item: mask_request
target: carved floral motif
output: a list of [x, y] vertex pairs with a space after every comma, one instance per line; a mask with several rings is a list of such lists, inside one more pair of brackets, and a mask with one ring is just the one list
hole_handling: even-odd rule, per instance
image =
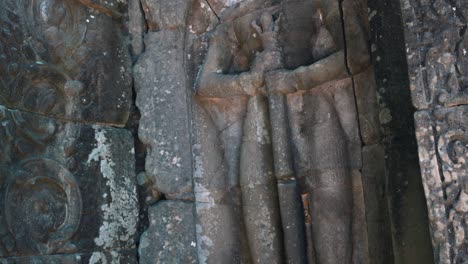
[[[90, 3], [84, 5], [80, 1], [70, 0], [21, 0], [17, 1], [3, 0], [0, 3], [4, 7], [0, 12], [0, 26], [1, 30], [0, 47], [0, 103], [10, 107], [75, 120], [83, 120], [123, 125], [128, 117], [131, 93], [128, 52], [124, 48], [119, 34], [117, 21], [112, 18], [113, 11], [105, 12], [106, 8], [99, 5], [94, 6]], [[101, 100], [105, 97], [114, 100]]]

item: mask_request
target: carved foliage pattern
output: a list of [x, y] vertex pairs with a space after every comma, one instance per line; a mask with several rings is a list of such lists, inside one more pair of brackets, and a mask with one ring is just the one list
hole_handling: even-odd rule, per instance
[[73, 250], [74, 246], [67, 242], [77, 229], [79, 225], [81, 210], [81, 197], [77, 181], [70, 171], [58, 162], [44, 157], [44, 152], [61, 128], [56, 122], [50, 119], [37, 118], [29, 114], [25, 115], [18, 111], [8, 111], [5, 107], [0, 107], [0, 133], [4, 136], [0, 139], [2, 146], [2, 155], [0, 161], [0, 180], [2, 195], [0, 202], [0, 255], [7, 256], [21, 254], [48, 254]]
[[417, 134], [419, 145], [419, 153], [424, 186], [427, 200], [434, 248], [437, 263], [465, 263], [468, 259], [467, 249], [468, 219], [468, 178], [466, 174], [468, 167], [466, 162], [468, 158], [468, 106], [461, 106], [456, 108], [442, 109], [431, 111], [421, 111], [416, 114]]
[[450, 106], [468, 103], [468, 96], [467, 92], [468, 84], [467, 74], [468, 58], [467, 50], [468, 46], [468, 35], [466, 31], [466, 27], [468, 20], [468, 5], [466, 1], [433, 0], [429, 1], [419, 0], [403, 0], [402, 7], [406, 31], [407, 53], [409, 67], [409, 71], [414, 105], [420, 109], [438, 106]]
[[[62, 1], [52, 0], [1, 0], [0, 23], [0, 103], [14, 108], [77, 120], [87, 120], [120, 124], [126, 121], [130, 98], [130, 79], [128, 54], [124, 49], [114, 21], [111, 17], [82, 5], [82, 1], [66, 0]], [[101, 100], [104, 96], [115, 100]]]

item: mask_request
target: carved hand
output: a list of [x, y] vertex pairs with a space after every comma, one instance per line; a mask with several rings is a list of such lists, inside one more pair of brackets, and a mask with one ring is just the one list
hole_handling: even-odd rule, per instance
[[258, 25], [257, 21], [252, 21], [252, 25], [256, 32], [258, 34], [262, 41], [264, 49], [278, 48], [278, 34], [280, 26], [281, 16], [278, 17], [275, 22], [272, 12], [266, 12], [261, 15], [260, 21], [261, 25]]
[[243, 90], [247, 95], [252, 96], [259, 94], [265, 94], [265, 91], [263, 77], [263, 73], [254, 72], [250, 72], [250, 73], [246, 72], [241, 74], [239, 79], [239, 83]]
[[261, 26], [257, 25], [257, 21], [252, 21], [252, 25], [262, 41], [264, 50], [256, 55], [256, 57], [252, 64], [251, 71], [256, 72], [263, 73], [269, 71], [278, 69], [283, 68], [282, 59], [281, 49], [278, 44], [278, 40], [279, 24], [281, 19], [279, 16], [275, 21], [271, 12], [264, 12], [260, 18]]
[[294, 76], [294, 72], [287, 70], [277, 70], [266, 73], [265, 78], [266, 85], [268, 88], [268, 93], [279, 93], [286, 94], [295, 92], [298, 90], [297, 85], [297, 81]]

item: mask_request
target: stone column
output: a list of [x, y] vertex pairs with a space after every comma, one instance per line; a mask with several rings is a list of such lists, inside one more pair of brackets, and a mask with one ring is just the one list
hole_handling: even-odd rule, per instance
[[468, 36], [466, 31], [468, 14], [468, 5], [466, 1], [428, 1], [406, 0], [401, 2], [404, 23], [411, 92], [413, 104], [418, 110], [415, 115], [416, 133], [423, 184], [427, 203], [435, 263], [464, 263], [468, 261], [467, 247], [468, 217], [468, 175], [466, 161], [468, 150], [468, 96], [466, 92], [468, 85], [468, 58], [467, 54]]
[[[141, 263], [198, 263], [197, 246], [197, 239], [195, 235], [195, 208], [192, 177], [192, 164], [190, 90], [185, 65], [186, 19], [193, 1], [187, 0], [168, 1], [164, 0], [132, 0], [131, 4], [130, 21], [134, 52], [138, 59], [133, 68], [137, 106], [141, 113], [138, 136], [147, 149], [145, 172], [139, 175], [140, 184], [151, 187], [167, 201], [158, 201], [160, 197], [149, 197], [144, 203], [148, 208], [149, 227], [140, 237], [139, 254]], [[143, 36], [144, 50], [139, 44]], [[143, 16], [145, 21], [141, 22]]]

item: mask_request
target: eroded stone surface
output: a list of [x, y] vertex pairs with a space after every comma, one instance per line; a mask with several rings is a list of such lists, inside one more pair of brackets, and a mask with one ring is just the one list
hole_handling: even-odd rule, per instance
[[142, 113], [139, 130], [139, 137], [149, 148], [146, 163], [147, 174], [154, 179], [155, 187], [164, 194], [182, 194], [192, 192], [190, 143], [186, 85], [183, 64], [179, 63], [183, 58], [183, 33], [177, 30], [163, 30], [145, 35], [146, 51], [134, 68], [135, 82], [137, 93], [137, 105]]
[[190, 1], [184, 0], [165, 1], [163, 0], [141, 0], [142, 5], [148, 27], [149, 31], [157, 31], [163, 29], [175, 29], [178, 27], [185, 25], [185, 21]]
[[1, 184], [2, 191], [0, 227], [1, 233], [1, 256], [44, 255], [62, 253], [83, 253], [101, 250], [126, 249], [134, 248], [138, 210], [134, 166], [134, 157], [131, 134], [124, 130], [62, 122], [33, 114], [10, 110], [0, 107], [0, 127], [2, 152], [0, 156]]
[[354, 76], [354, 87], [356, 98], [356, 103], [358, 112], [360, 133], [362, 140], [365, 145], [370, 145], [378, 143], [381, 139], [378, 104], [377, 103], [376, 86], [374, 74], [374, 68], [370, 67], [363, 72]]
[[[139, 58], [133, 69], [138, 107], [142, 115], [138, 136], [148, 148], [145, 171], [139, 174], [140, 184], [155, 194], [146, 203], [156, 203], [149, 207], [149, 227], [140, 238], [139, 251], [142, 263], [344, 263], [368, 263], [369, 259], [365, 201], [369, 188], [362, 183], [362, 145], [379, 141], [373, 94], [375, 88], [367, 43], [366, 1], [196, 0], [142, 0], [130, 2], [130, 30], [134, 56]], [[3, 192], [0, 219], [0, 252], [12, 263], [48, 262], [133, 263], [133, 254], [119, 253], [123, 249], [134, 249], [138, 209], [135, 190], [133, 138], [123, 130], [63, 122], [0, 108], [0, 141], [5, 148], [0, 154], [0, 182]], [[0, 12], [4, 35], [13, 35], [0, 50], [8, 61], [25, 61], [25, 65], [5, 64], [0, 70], [6, 77], [0, 88], [0, 102], [12, 107], [65, 119], [122, 126], [126, 120], [130, 103], [128, 57], [118, 28], [126, 0], [35, 1], [25, 12], [26, 1], [0, 0], [12, 9]], [[25, 36], [9, 31], [15, 24], [32, 27]], [[14, 13], [19, 10], [27, 23], [20, 23]], [[368, 169], [365, 176], [371, 178], [378, 170]], [[24, 56], [15, 54], [25, 48]]]
[[[0, 103], [8, 107], [34, 112], [69, 120], [111, 124], [123, 127], [127, 120], [132, 97], [131, 91], [130, 60], [120, 32], [120, 23], [113, 14], [117, 12], [100, 5], [96, 7], [94, 2], [89, 0], [71, 1], [42, 0], [33, 2], [25, 0], [20, 1], [2, 0], [0, 3], [3, 7], [0, 13], [0, 26], [2, 33], [0, 40]], [[120, 1], [102, 1], [111, 4], [120, 5]]]
[[[285, 255], [269, 253], [285, 250], [282, 246], [274, 244], [275, 232], [268, 232], [274, 224], [277, 212], [283, 217], [289, 216], [293, 227], [295, 221], [304, 222], [303, 215], [287, 214], [288, 209], [298, 210], [291, 205], [297, 200], [297, 192], [310, 194], [310, 203], [307, 209], [312, 215], [313, 236], [308, 232], [307, 244], [313, 242], [318, 254], [306, 253], [321, 263], [347, 262], [364, 263], [369, 262], [363, 189], [361, 181], [361, 135], [367, 145], [379, 141], [375, 88], [367, 45], [368, 31], [366, 22], [364, 1], [355, 4], [349, 2], [340, 7], [339, 2], [321, 1], [309, 1], [305, 2], [287, 1], [279, 8], [265, 8], [275, 3], [267, 1], [251, 1], [250, 12], [244, 13], [247, 2], [225, 9], [220, 16], [222, 22], [213, 31], [203, 67], [198, 76], [196, 102], [200, 105], [194, 107], [194, 167], [195, 196], [200, 223], [197, 232], [201, 244], [199, 251], [207, 263], [220, 262], [217, 251], [226, 252], [237, 259], [239, 250], [228, 250], [234, 245], [242, 250], [246, 242], [253, 262], [282, 262]], [[231, 221], [222, 221], [226, 214], [236, 212], [239, 199], [248, 240], [234, 233], [243, 230], [241, 224], [233, 228]], [[259, 94], [265, 84], [268, 98], [272, 93], [287, 94], [288, 104], [280, 97], [269, 98], [269, 117], [264, 117], [264, 105]], [[298, 176], [300, 184], [289, 191], [282, 184], [277, 196], [271, 173], [281, 182]], [[294, 164], [278, 160], [289, 155], [269, 155], [277, 142], [284, 144], [279, 148], [286, 152], [292, 147]], [[261, 13], [273, 14], [273, 22], [280, 12], [283, 18], [272, 26], [265, 25], [265, 15]], [[269, 234], [270, 249], [259, 250]], [[261, 34], [279, 26], [279, 33], [270, 33], [268, 38]], [[349, 27], [344, 27], [340, 11], [344, 11]], [[286, 241], [290, 238], [287, 225], [282, 225]], [[252, 23], [262, 26], [263, 32], [250, 28]], [[284, 254], [297, 250], [289, 243]], [[221, 238], [221, 233], [230, 243], [215, 243]], [[287, 139], [277, 141], [273, 137], [280, 134]], [[306, 255], [302, 254], [296, 261], [305, 261]], [[263, 224], [261, 228], [255, 227], [254, 220]], [[275, 40], [275, 34], [279, 34], [279, 49]], [[282, 210], [276, 203], [279, 196], [281, 200]], [[346, 35], [352, 43], [346, 46]], [[360, 117], [365, 122], [359, 126]], [[269, 127], [277, 134], [271, 135]], [[359, 91], [354, 94], [357, 83]], [[254, 207], [256, 202], [261, 208]], [[207, 49], [203, 45], [202, 53]]]
[[465, 29], [468, 21], [468, 3], [464, 1], [441, 1], [401, 0], [403, 14], [409, 71], [413, 103], [418, 109], [423, 109], [442, 106], [451, 106], [468, 103], [467, 89], [468, 85], [468, 56], [467, 52], [468, 46], [468, 34]]
[[[185, 24], [185, 18], [188, 1], [144, 1], [143, 5], [150, 31], [160, 30], [156, 32], [149, 32], [145, 36], [145, 42], [146, 50], [134, 67], [135, 88], [138, 93], [136, 103], [142, 114], [139, 130], [139, 139], [148, 146], [148, 154], [146, 160], [146, 173], [153, 183], [157, 190], [173, 198], [190, 198], [192, 191], [192, 176], [191, 153], [189, 111], [189, 93], [184, 65], [184, 31], [181, 27]], [[155, 24], [152, 29], [151, 23]]]
[[194, 204], [180, 201], [162, 201], [149, 208], [149, 215], [150, 227], [141, 235], [139, 249], [140, 263], [148, 264], [151, 263], [198, 263], [197, 250], [197, 239], [195, 233], [195, 211]]
[[467, 138], [468, 120], [468, 105], [451, 108], [441, 109], [430, 111], [420, 111], [415, 114], [416, 126], [416, 134], [418, 141], [419, 155], [424, 188], [425, 189], [436, 262], [441, 263], [463, 263], [468, 261], [468, 255], [466, 251], [468, 227], [467, 223], [468, 213], [468, 199], [466, 158], [468, 158], [468, 142]]
[[49, 255], [45, 256], [23, 257], [15, 257], [0, 259], [0, 264], [80, 264], [84, 263], [93, 264], [137, 264], [136, 250], [129, 250], [125, 251], [121, 251], [98, 251], [90, 253], [69, 254]]
[[[388, 219], [386, 190], [385, 189], [385, 166], [384, 161], [385, 152], [384, 146], [377, 144], [373, 145], [365, 146], [362, 153], [363, 157], [362, 182], [362, 186], [365, 204], [365, 215], [367, 226], [367, 230], [369, 245], [369, 263], [390, 263], [391, 259], [387, 259], [387, 252], [391, 249], [389, 244], [392, 240], [383, 240], [388, 238], [389, 231], [388, 229], [390, 219]], [[373, 243], [373, 241], [382, 241], [379, 243]]]

